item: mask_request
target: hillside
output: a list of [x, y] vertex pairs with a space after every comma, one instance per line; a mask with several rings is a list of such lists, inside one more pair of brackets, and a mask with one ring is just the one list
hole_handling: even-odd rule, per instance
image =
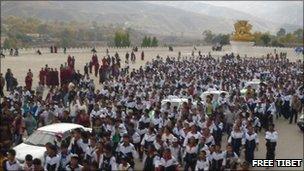
[[[288, 32], [292, 32], [299, 28], [301, 28], [303, 24], [303, 8], [299, 8], [293, 4], [277, 7], [279, 6], [277, 4], [273, 9], [269, 6], [262, 8], [258, 8], [255, 6], [248, 7], [244, 6], [241, 8], [246, 8], [248, 13], [244, 12], [240, 8], [239, 10], [235, 10], [231, 8], [226, 7], [207, 4], [203, 2], [191, 2], [191, 3], [183, 1], [177, 1], [165, 2], [157, 1], [150, 3], [169, 6], [181, 9], [188, 11], [194, 12], [210, 16], [235, 20], [249, 20], [252, 25], [254, 31], [265, 31], [263, 32], [269, 31], [273, 33], [277, 32], [281, 28], [285, 28]], [[251, 14], [250, 8], [254, 8], [259, 15]]]
[[15, 1], [10, 2], [6, 1], [1, 3], [1, 17], [5, 17], [12, 15], [22, 17], [31, 17], [38, 18], [45, 21], [72, 21], [85, 22], [89, 23], [95, 21], [102, 25], [118, 25], [127, 28], [132, 28], [139, 31], [154, 34], [169, 36], [180, 36], [198, 38], [204, 30], [208, 29], [215, 33], [231, 33], [233, 30], [233, 23], [238, 19], [248, 19], [252, 23], [254, 31], [269, 31], [274, 34], [280, 27], [284, 27], [288, 31], [293, 31], [300, 27], [289, 24], [276, 24], [260, 18], [241, 12], [228, 8], [211, 5], [195, 2], [166, 2], [166, 5], [162, 2], [153, 3], [136, 1], [130, 2], [124, 2], [92, 1], [88, 2], [56, 1]]

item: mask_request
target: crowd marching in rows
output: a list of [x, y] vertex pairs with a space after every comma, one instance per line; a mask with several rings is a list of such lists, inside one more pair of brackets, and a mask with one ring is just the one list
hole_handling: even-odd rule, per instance
[[[39, 84], [34, 91], [32, 87], [33, 74], [29, 71], [25, 79], [26, 87], [19, 87], [12, 83], [14, 79], [12, 71], [8, 70], [5, 77], [1, 76], [1, 94], [2, 98], [0, 119], [1, 165], [6, 170], [22, 169], [29, 170], [129, 170], [139, 169], [147, 171], [151, 170], [176, 170], [180, 169], [189, 170], [218, 170], [242, 168], [246, 170], [254, 158], [254, 154], [259, 145], [259, 134], [265, 131], [266, 146], [267, 150], [265, 158], [274, 160], [278, 133], [274, 128], [273, 120], [282, 117], [291, 121], [297, 120], [297, 115], [301, 112], [304, 101], [303, 90], [303, 66], [301, 61], [291, 62], [282, 54], [269, 54], [264, 58], [241, 58], [237, 55], [229, 54], [217, 59], [209, 55], [197, 54], [182, 58], [180, 54], [175, 57], [157, 57], [138, 69], [129, 70], [129, 67], [122, 67], [120, 57], [117, 53], [112, 57], [108, 56], [100, 61], [95, 53], [90, 61], [83, 67], [83, 74], [75, 70], [75, 58], [69, 56], [66, 64], [61, 65], [59, 72], [47, 66], [41, 69], [39, 76]], [[62, 135], [58, 134], [55, 141], [45, 144], [46, 151], [43, 163], [29, 154], [25, 158], [23, 169], [15, 158], [16, 152], [11, 148], [21, 143], [24, 136], [30, 135], [39, 127], [60, 122], [75, 123], [92, 128], [92, 132], [86, 132], [79, 129], [74, 130], [71, 141], [62, 140]], [[245, 94], [240, 93], [245, 83], [254, 79], [263, 80], [258, 89], [254, 89], [249, 86]], [[175, 96], [189, 100], [177, 106], [170, 103], [162, 103], [168, 96]], [[204, 99], [200, 98], [202, 93], [211, 90], [220, 90], [228, 92], [228, 97], [223, 93], [217, 98], [210, 94]], [[93, 76], [99, 76], [99, 84], [94, 83]], [[125, 63], [129, 66], [129, 54], [125, 55]], [[6, 83], [8, 93], [4, 97], [3, 90]], [[135, 64], [135, 55], [132, 51], [131, 60]], [[145, 60], [143, 51], [140, 59]]]

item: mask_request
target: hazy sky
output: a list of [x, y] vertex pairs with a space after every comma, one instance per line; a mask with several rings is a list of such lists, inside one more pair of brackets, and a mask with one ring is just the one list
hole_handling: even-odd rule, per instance
[[299, 7], [299, 9], [303, 8], [303, 1], [201, 1], [201, 3], [211, 4], [212, 5], [228, 7], [236, 10], [243, 11], [249, 13], [254, 14], [255, 10], [270, 10], [276, 8], [278, 8], [290, 5], [298, 5]]

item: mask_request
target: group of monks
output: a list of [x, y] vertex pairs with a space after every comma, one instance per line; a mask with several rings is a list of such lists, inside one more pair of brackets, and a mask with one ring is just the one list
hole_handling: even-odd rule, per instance
[[43, 86], [45, 85], [49, 87], [52, 86], [58, 86], [59, 84], [59, 74], [56, 68], [55, 69], [51, 68], [49, 68], [46, 64], [46, 67], [45, 68], [41, 68], [39, 75], [39, 83], [43, 85]]
[[97, 78], [99, 74], [99, 83], [102, 83], [107, 79], [111, 77], [118, 77], [120, 68], [121, 67], [120, 62], [121, 60], [118, 53], [116, 52], [114, 56], [107, 55], [101, 59], [101, 62], [99, 62], [97, 55], [94, 53], [91, 60], [88, 64], [85, 65], [84, 72], [85, 75], [89, 75], [90, 72], [91, 74], [93, 69], [94, 70], [94, 74]]
[[[56, 67], [54, 70], [53, 68], [49, 68], [47, 64], [45, 67], [46, 68], [41, 68], [39, 75], [39, 78], [40, 84], [45, 85], [49, 87], [54, 86], [59, 86], [59, 84], [69, 83], [68, 82], [72, 79], [73, 72], [74, 74], [74, 69], [75, 61], [74, 57], [68, 56], [67, 63], [65, 66], [61, 65], [60, 70], [60, 77]], [[59, 76], [60, 78], [60, 83], [59, 80]]]
[[90, 73], [91, 73], [93, 66], [94, 68], [94, 72], [95, 70], [94, 74], [96, 78], [98, 74], [98, 70], [100, 65], [98, 61], [98, 58], [96, 53], [94, 53], [91, 60], [89, 68], [90, 68]]
[[57, 46], [51, 46], [50, 49], [50, 53], [57, 53], [57, 48], [58, 50]]

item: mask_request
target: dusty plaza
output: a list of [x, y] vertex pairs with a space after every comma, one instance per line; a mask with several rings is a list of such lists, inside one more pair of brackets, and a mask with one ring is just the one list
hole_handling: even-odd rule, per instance
[[284, 1], [21, 1], [1, 1], [0, 93], [0, 171], [197, 171], [304, 170], [304, 56], [303, 1], [289, 1]]

